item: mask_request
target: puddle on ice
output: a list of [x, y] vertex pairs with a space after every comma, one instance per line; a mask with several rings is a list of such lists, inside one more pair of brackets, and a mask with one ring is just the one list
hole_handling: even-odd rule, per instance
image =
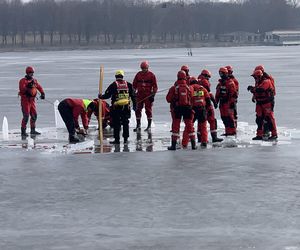
[[[76, 144], [68, 144], [68, 134], [65, 128], [57, 128], [53, 127], [39, 129], [42, 135], [34, 137], [29, 137], [23, 140], [21, 138], [19, 130], [9, 130], [9, 140], [2, 139], [0, 142], [0, 148], [9, 148], [14, 149], [23, 148], [27, 150], [34, 150], [45, 153], [74, 154], [105, 153], [145, 151], [143, 152], [166, 151], [170, 143], [170, 131], [171, 123], [162, 123], [156, 122], [155, 125], [150, 132], [145, 132], [146, 123], [142, 123], [143, 127], [139, 133], [132, 132], [135, 125], [132, 121], [130, 128], [130, 135], [128, 144], [124, 144], [121, 137], [121, 145], [110, 144], [113, 139], [113, 131], [111, 128], [107, 128], [103, 131], [104, 137], [102, 146], [99, 144], [97, 127], [94, 120], [93, 123], [86, 138], [82, 138], [83, 142]], [[256, 126], [243, 122], [238, 122], [238, 135], [235, 137], [225, 137], [223, 143], [209, 143], [207, 149], [218, 147], [225, 147], [232, 148], [236, 147], [243, 148], [257, 146], [261, 146], [265, 147], [279, 145], [291, 144], [293, 139], [292, 135], [298, 135], [300, 132], [295, 130], [292, 131], [285, 128], [278, 128], [279, 136], [278, 141], [252, 141], [251, 139], [255, 134]], [[224, 131], [221, 125], [218, 133], [221, 135]], [[183, 123], [181, 127], [181, 133], [183, 130]], [[4, 138], [1, 133], [0, 138]], [[200, 145], [197, 150], [201, 150]]]

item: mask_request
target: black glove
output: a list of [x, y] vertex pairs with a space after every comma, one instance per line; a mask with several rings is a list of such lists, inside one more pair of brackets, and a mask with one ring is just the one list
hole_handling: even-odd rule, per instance
[[103, 99], [102, 94], [98, 94], [98, 98], [101, 99]]
[[41, 93], [40, 98], [41, 99], [45, 99], [45, 93]]
[[248, 91], [252, 92], [254, 88], [254, 87], [250, 85], [247, 87], [247, 91]]
[[218, 108], [218, 104], [216, 103], [214, 103], [214, 108], [217, 109]]
[[32, 81], [28, 83], [27, 87], [29, 88], [33, 88], [34, 84], [34, 83], [33, 79]]
[[148, 98], [151, 103], [155, 102], [154, 101], [154, 95], [152, 95]]

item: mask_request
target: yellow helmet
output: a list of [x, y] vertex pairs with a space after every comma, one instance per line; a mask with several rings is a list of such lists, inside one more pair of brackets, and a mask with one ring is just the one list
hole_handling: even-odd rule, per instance
[[124, 71], [122, 70], [118, 70], [115, 72], [115, 76], [116, 76], [120, 75], [124, 77]]

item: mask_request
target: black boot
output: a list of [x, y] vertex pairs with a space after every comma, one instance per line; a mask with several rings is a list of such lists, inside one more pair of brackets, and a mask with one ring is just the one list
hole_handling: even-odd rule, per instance
[[168, 147], [168, 150], [176, 150], [176, 147], [177, 141], [175, 140], [171, 142], [171, 146]]
[[133, 131], [135, 132], [140, 131], [141, 127], [141, 121], [142, 120], [138, 119], [136, 121], [136, 127]]
[[262, 140], [264, 138], [261, 136], [256, 136], [251, 139], [253, 140]]
[[201, 144], [201, 148], [207, 148], [207, 142], [202, 142]]
[[32, 135], [41, 135], [41, 133], [37, 131], [36, 131], [34, 127], [32, 127], [30, 133]]
[[80, 140], [76, 134], [72, 135], [69, 135], [69, 143], [75, 144], [76, 143], [80, 142]]
[[191, 146], [192, 150], [196, 150], [197, 148], [196, 144], [195, 139], [191, 139]]
[[197, 134], [197, 140], [199, 144], [201, 141], [201, 135], [198, 131]]
[[151, 127], [152, 119], [148, 119], [148, 123], [147, 128], [143, 131], [147, 131], [151, 130]]
[[213, 143], [216, 142], [221, 142], [224, 140], [222, 139], [217, 137], [217, 132], [211, 132], [212, 141]]
[[28, 133], [26, 133], [26, 128], [22, 128], [21, 126], [21, 134], [22, 138], [25, 137], [29, 136], [28, 135]]

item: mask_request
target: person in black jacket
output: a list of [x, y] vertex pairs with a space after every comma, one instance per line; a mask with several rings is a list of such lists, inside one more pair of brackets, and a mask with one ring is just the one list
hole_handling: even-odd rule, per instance
[[103, 95], [99, 93], [99, 99], [106, 99], [111, 98], [111, 114], [113, 126], [114, 134], [114, 139], [113, 144], [120, 144], [120, 135], [121, 123], [123, 126], [123, 136], [125, 145], [128, 141], [129, 133], [129, 119], [131, 115], [130, 100], [132, 101], [133, 110], [137, 109], [136, 108], [136, 101], [135, 94], [133, 89], [132, 84], [124, 80], [123, 81], [124, 74], [124, 70], [117, 70], [115, 74], [116, 80], [110, 84]]

